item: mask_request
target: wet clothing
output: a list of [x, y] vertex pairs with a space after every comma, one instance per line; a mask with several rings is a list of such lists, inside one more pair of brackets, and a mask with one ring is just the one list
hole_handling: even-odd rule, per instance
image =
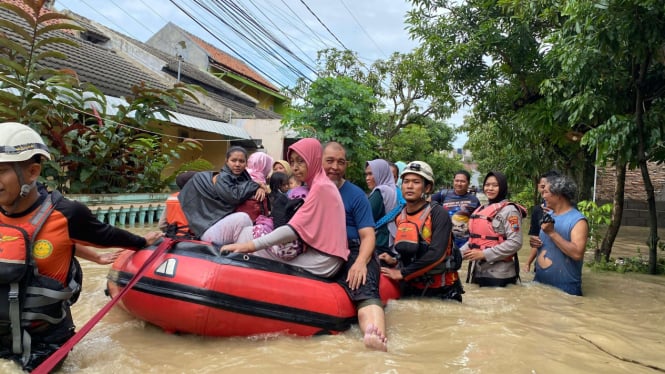
[[473, 211], [480, 206], [480, 202], [474, 194], [470, 193], [462, 195], [457, 195], [454, 190], [444, 189], [433, 195], [431, 200], [439, 202], [448, 212], [451, 218], [453, 237], [456, 245], [459, 249], [468, 241], [469, 235], [469, 218]]
[[364, 191], [354, 184], [346, 180], [339, 189], [339, 194], [341, 194], [345, 212], [346, 228], [346, 238], [349, 240], [360, 240], [358, 229], [369, 227], [374, 227], [375, 224], [370, 203]]
[[531, 236], [539, 236], [541, 229], [541, 221], [543, 217], [544, 213], [542, 205], [536, 205], [532, 208], [531, 217], [531, 221], [529, 230], [528, 235]]
[[288, 158], [294, 151], [304, 160], [307, 166], [307, 175], [304, 181], [309, 188], [308, 195], [303, 204], [289, 221], [289, 226], [295, 230], [302, 241], [309, 246], [329, 255], [339, 257], [346, 262], [349, 252], [345, 238], [344, 219], [344, 204], [337, 188], [326, 175], [322, 167], [322, 147], [318, 140], [311, 138], [306, 138], [300, 140], [289, 147]]
[[189, 223], [191, 232], [200, 237], [211, 227], [221, 219], [234, 212], [235, 208], [247, 200], [253, 197], [259, 185], [251, 179], [249, 173], [245, 171], [239, 175], [233, 174], [226, 164], [214, 180], [215, 173], [208, 171], [196, 173], [183, 188], [178, 197], [182, 208]]
[[[340, 284], [344, 287], [352, 301], [357, 303], [363, 301], [375, 299], [376, 300], [380, 300], [379, 283], [381, 274], [380, 269], [380, 264], [378, 258], [374, 254], [367, 265], [366, 283], [355, 290], [350, 289], [346, 280], [348, 273], [351, 267], [355, 262], [359, 254], [359, 242], [351, 242], [349, 245], [350, 252], [349, 259], [345, 264], [340, 276], [337, 278]], [[378, 305], [381, 305], [380, 301]]]
[[[75, 243], [100, 247], [119, 246], [132, 249], [142, 248], [147, 244], [144, 238], [99, 221], [85, 205], [65, 198], [57, 191], [48, 193], [43, 185], [37, 184], [39, 198], [27, 211], [16, 214], [9, 214], [0, 208], [0, 224], [20, 227], [29, 232], [35, 231], [33, 219], [42, 209], [44, 202], [50, 199], [53, 207], [30, 245], [30, 254], [37, 268], [39, 276], [29, 269], [25, 276], [34, 279], [28, 283], [32, 287], [41, 287], [63, 293], [67, 293], [72, 290], [71, 285], [76, 283], [80, 284], [80, 269], [74, 255]], [[76, 301], [76, 292], [68, 299], [62, 299], [56, 303], [47, 304], [42, 308], [44, 316], [20, 313], [23, 324], [29, 324], [25, 331], [30, 337], [29, 341], [23, 334], [23, 342], [30, 342], [28, 361], [22, 361], [22, 354], [14, 352], [12, 341], [13, 337], [10, 320], [0, 320], [0, 357], [14, 360], [22, 364], [24, 369], [31, 370], [53, 353], [73, 335], [75, 329], [71, 316], [70, 305]], [[20, 283], [19, 295], [31, 295], [34, 290], [26, 289], [25, 283]], [[40, 307], [31, 307], [23, 303], [21, 311], [38, 311]], [[6, 295], [9, 282], [0, 285]], [[11, 316], [11, 306], [9, 313], [5, 310], [0, 311], [0, 315]], [[9, 306], [6, 299], [0, 303], [5, 308]]]
[[[539, 234], [543, 245], [538, 251], [538, 256], [543, 255], [553, 262], [548, 268], [541, 268], [537, 260], [536, 263], [536, 274], [534, 280], [541, 283], [551, 285], [560, 289], [572, 295], [582, 296], [581, 283], [581, 273], [583, 265], [583, 260], [576, 261], [561, 251], [547, 234], [543, 232]], [[552, 212], [551, 214], [555, 221], [554, 226], [555, 231], [561, 235], [565, 240], [570, 241], [573, 227], [581, 220], [587, 220], [577, 209], [573, 208], [563, 214], [557, 215]]]
[[444, 274], [440, 274], [430, 280], [426, 281], [421, 284], [406, 283], [402, 283], [401, 291], [402, 297], [426, 297], [437, 298], [445, 300], [455, 300], [461, 302], [463, 301], [462, 296], [464, 292], [462, 284], [459, 277], [449, 280], [450, 284], [446, 286], [441, 286], [441, 284], [447, 280], [442, 280], [445, 276]]
[[399, 254], [399, 265], [403, 279], [401, 283], [402, 291], [404, 296], [417, 296], [434, 297], [462, 301], [463, 290], [457, 270], [448, 268], [446, 259], [452, 255], [452, 245], [451, 222], [449, 215], [437, 202], [430, 204], [431, 209], [422, 223], [420, 217], [428, 206], [427, 204], [415, 212], [407, 212], [405, 207], [402, 213], [397, 219], [398, 231], [403, 227], [400, 223], [404, 217], [410, 222], [415, 223], [420, 227], [420, 236], [423, 243], [416, 253], [405, 253], [399, 239], [396, 237], [395, 249]]
[[372, 257], [366, 266], [367, 270], [367, 276], [366, 283], [362, 285], [355, 290], [351, 290], [346, 280], [350, 269], [353, 265], [360, 253], [360, 237], [357, 230], [367, 228], [374, 228], [374, 220], [372, 214], [370, 203], [365, 194], [359, 187], [348, 181], [345, 181], [339, 189], [344, 205], [346, 220], [346, 236], [350, 253], [349, 257], [343, 269], [338, 276], [338, 282], [343, 285], [352, 300], [357, 303], [362, 301], [371, 300], [380, 300], [379, 290], [380, 268], [378, 258], [374, 252]]
[[[387, 225], [392, 224], [394, 227], [394, 221], [393, 221], [376, 229], [375, 233], [376, 237], [376, 254], [379, 255], [382, 253], [388, 253], [393, 256], [391, 235]], [[380, 190], [375, 190], [369, 195], [369, 200], [374, 220], [378, 221], [382, 217], [386, 214], [382, 196]]]

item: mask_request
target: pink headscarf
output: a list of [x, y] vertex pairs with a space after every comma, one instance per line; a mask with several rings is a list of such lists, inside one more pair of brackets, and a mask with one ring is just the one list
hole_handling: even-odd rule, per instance
[[346, 222], [344, 206], [339, 191], [326, 175], [322, 167], [322, 146], [318, 140], [311, 138], [306, 138], [300, 140], [289, 147], [287, 154], [289, 160], [293, 151], [303, 158], [307, 166], [306, 182], [310, 189], [304, 203], [288, 223], [308, 246], [325, 253], [347, 260], [349, 253], [346, 232]]
[[272, 170], [273, 161], [272, 157], [262, 152], [255, 152], [248, 158], [247, 163], [247, 170], [251, 177], [254, 182], [261, 183], [266, 183], [266, 179]]

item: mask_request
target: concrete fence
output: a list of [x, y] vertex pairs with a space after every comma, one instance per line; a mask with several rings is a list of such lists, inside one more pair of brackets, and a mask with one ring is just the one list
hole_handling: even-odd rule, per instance
[[70, 199], [78, 201], [87, 205], [100, 221], [116, 226], [138, 227], [157, 224], [165, 208], [165, 202], [169, 194], [163, 193], [158, 194], [100, 194], [82, 195], [74, 194], [65, 196]]
[[[626, 226], [648, 227], [648, 207], [646, 201], [626, 200], [624, 204], [624, 209], [622, 219], [622, 225]], [[656, 204], [658, 227], [665, 228], [665, 201], [657, 201]], [[612, 203], [612, 201], [599, 200], [597, 203], [600, 205], [607, 203]]]

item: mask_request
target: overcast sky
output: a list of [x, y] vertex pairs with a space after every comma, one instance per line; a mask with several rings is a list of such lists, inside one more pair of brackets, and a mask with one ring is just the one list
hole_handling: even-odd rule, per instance
[[[416, 46], [416, 42], [410, 39], [405, 27], [404, 19], [411, 5], [403, 0], [245, 0], [235, 1], [288, 49], [305, 63], [297, 62], [282, 50], [276, 47], [291, 63], [292, 68], [306, 75], [312, 74], [305, 65], [314, 66], [317, 51], [328, 47], [343, 49], [342, 45], [358, 53], [361, 60], [368, 64], [378, 59], [385, 59], [394, 52], [408, 52]], [[292, 85], [297, 74], [271, 61], [254, 48], [243, 36], [253, 40], [267, 40], [264, 38], [253, 38], [246, 33], [237, 34], [222, 22], [232, 20], [228, 13], [219, 19], [195, 4], [195, 0], [180, 0], [175, 2], [205, 26], [200, 26], [169, 0], [55, 0], [55, 7], [59, 10], [67, 9], [141, 41], [146, 41], [169, 21], [225, 51], [242, 59], [250, 61], [273, 82]], [[452, 124], [461, 124], [461, 115], [448, 120]], [[228, 1], [199, 1], [204, 4], [231, 3]], [[465, 139], [458, 136], [455, 147], [461, 147]]]

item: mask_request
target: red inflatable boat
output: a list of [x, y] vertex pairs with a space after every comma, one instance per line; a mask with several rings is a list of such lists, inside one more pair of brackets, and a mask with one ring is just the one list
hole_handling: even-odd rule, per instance
[[[334, 281], [314, 276], [298, 268], [259, 257], [240, 254], [221, 255], [218, 248], [205, 242], [187, 240], [177, 242], [151, 264], [144, 276], [125, 295], [119, 303], [128, 313], [173, 333], [188, 333], [209, 336], [245, 336], [269, 333], [284, 333], [305, 336], [320, 334], [334, 334], [348, 329], [356, 320], [356, 311], [344, 288]], [[151, 247], [134, 252], [128, 251], [115, 261], [108, 275], [108, 291], [112, 298], [129, 282], [156, 248]], [[399, 291], [396, 284], [386, 278], [381, 278], [381, 295], [384, 302], [399, 297]]]

